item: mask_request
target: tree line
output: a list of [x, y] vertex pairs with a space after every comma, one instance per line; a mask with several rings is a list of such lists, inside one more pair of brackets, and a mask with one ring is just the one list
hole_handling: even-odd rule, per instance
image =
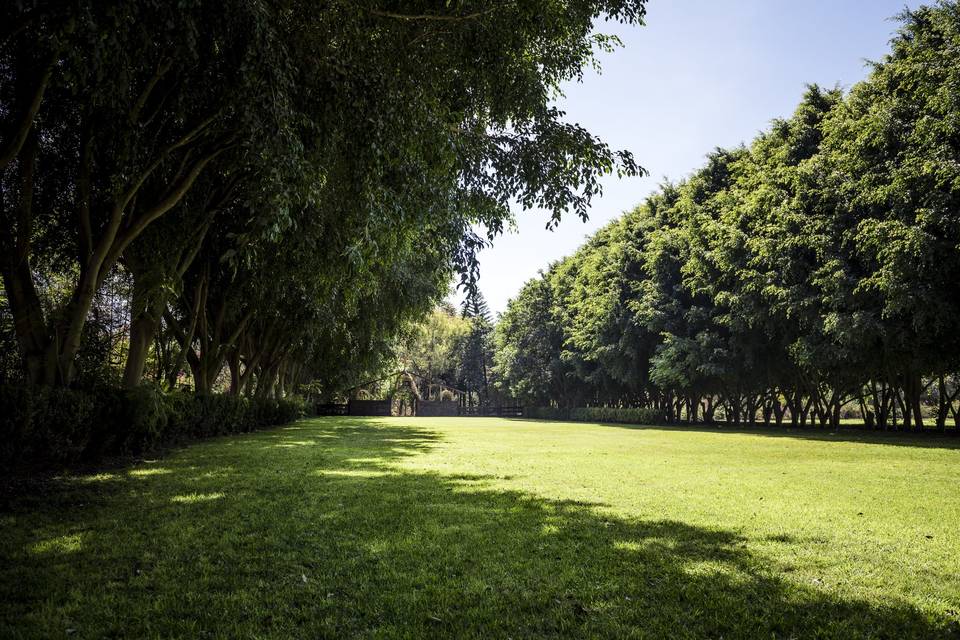
[[[463, 0], [430, 7], [415, 2], [264, 0], [167, 2], [160, 0], [48, 2], [6, 2], [0, 12], [0, 233], [2, 382], [48, 387], [135, 386], [149, 379], [167, 389], [187, 382], [200, 394], [222, 389], [234, 394], [281, 397], [308, 383], [323, 393], [341, 389], [381, 366], [402, 327], [434, 307], [455, 273], [468, 288], [476, 279], [476, 253], [510, 218], [509, 203], [584, 217], [604, 173], [641, 173], [630, 152], [613, 150], [551, 105], [560, 87], [617, 42], [593, 31], [599, 18], [638, 24], [644, 17], [644, 0], [576, 0], [511, 3]], [[118, 323], [124, 331], [121, 341], [110, 338]]]
[[792, 117], [776, 121], [747, 146], [711, 152], [704, 167], [679, 183], [665, 183], [641, 205], [599, 231], [573, 255], [549, 266], [513, 299], [496, 327], [495, 370], [502, 388], [532, 404], [559, 406], [631, 406], [655, 408], [662, 420], [837, 426], [848, 412], [875, 427], [922, 428], [930, 413], [939, 429], [958, 422], [960, 353], [960, 7], [957, 2], [943, 2], [904, 13], [889, 54], [872, 66], [867, 79], [846, 91], [809, 86]]
[[459, 311], [448, 301], [439, 304], [420, 322], [410, 324], [398, 337], [395, 348], [396, 360], [390, 363], [393, 370], [401, 370], [414, 376], [410, 390], [416, 399], [431, 401], [457, 399], [465, 409], [495, 405], [505, 400], [496, 387], [493, 368], [493, 316], [478, 286], [466, 295]]

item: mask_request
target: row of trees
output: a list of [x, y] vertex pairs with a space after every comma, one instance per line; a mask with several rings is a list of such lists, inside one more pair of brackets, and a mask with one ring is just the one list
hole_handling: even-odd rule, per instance
[[855, 410], [869, 425], [921, 428], [930, 403], [938, 427], [957, 422], [960, 362], [960, 64], [960, 5], [954, 1], [904, 14], [891, 51], [850, 93], [810, 87], [791, 118], [777, 121], [748, 146], [710, 153], [706, 166], [679, 184], [665, 184], [641, 206], [599, 231], [583, 248], [525, 285], [496, 326], [496, 369], [505, 389], [529, 402], [564, 406], [627, 405], [658, 407], [665, 420], [713, 420], [721, 416], [733, 422], [838, 424], [845, 410]]
[[487, 304], [479, 289], [475, 288], [465, 299], [459, 313], [448, 301], [438, 305], [422, 322], [410, 325], [399, 337], [396, 348], [397, 360], [394, 366], [417, 377], [421, 381], [418, 398], [422, 400], [435, 400], [452, 399], [452, 394], [443, 394], [445, 390], [456, 393], [465, 407], [486, 406], [502, 400], [495, 385], [493, 369], [493, 320]]
[[[376, 369], [400, 328], [432, 307], [457, 271], [468, 286], [475, 280], [475, 253], [486, 241], [471, 230], [480, 224], [496, 235], [509, 216], [508, 202], [584, 216], [602, 174], [640, 172], [629, 153], [614, 151], [549, 105], [561, 82], [576, 78], [612, 40], [592, 33], [598, 17], [638, 24], [645, 0], [576, 0], [511, 3], [459, 0], [434, 7], [412, 2], [269, 0], [168, 2], [161, 0], [34, 2], [6, 3], [0, 11], [0, 267], [3, 283], [0, 330], [5, 348], [3, 379], [45, 386], [78, 386], [97, 378], [136, 387], [147, 376], [172, 387], [189, 368], [194, 389], [204, 393], [225, 385], [234, 393], [282, 395], [308, 381], [320, 392], [336, 390]], [[123, 341], [104, 340], [119, 315], [125, 316]], [[90, 373], [117, 357], [120, 371]]]

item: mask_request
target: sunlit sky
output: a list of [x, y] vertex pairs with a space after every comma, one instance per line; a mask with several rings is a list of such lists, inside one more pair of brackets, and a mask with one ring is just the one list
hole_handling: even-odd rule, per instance
[[808, 83], [847, 88], [868, 75], [867, 61], [881, 59], [898, 24], [891, 18], [907, 7], [914, 8], [924, 3], [914, 0], [732, 0], [650, 0], [645, 26], [626, 27], [615, 23], [600, 23], [597, 31], [618, 35], [625, 46], [609, 54], [601, 54], [601, 73], [587, 71], [582, 82], [567, 85], [557, 105], [567, 113], [567, 120], [579, 123], [614, 147], [630, 150], [650, 175], [642, 178], [604, 178], [604, 195], [594, 200], [588, 223], [571, 214], [553, 231], [544, 230], [549, 215], [542, 211], [517, 211], [517, 229], [499, 238], [481, 254], [480, 287], [494, 315], [501, 313], [520, 287], [548, 264], [574, 252], [592, 232], [638, 204], [666, 178], [681, 179], [702, 165], [706, 154], [716, 147], [730, 147], [749, 141], [773, 119], [790, 115]]

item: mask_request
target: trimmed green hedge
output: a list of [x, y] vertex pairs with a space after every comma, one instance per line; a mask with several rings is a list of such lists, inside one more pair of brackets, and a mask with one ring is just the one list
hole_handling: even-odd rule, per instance
[[612, 407], [583, 407], [568, 409], [553, 407], [529, 407], [524, 409], [524, 417], [551, 420], [564, 420], [582, 422], [597, 422], [635, 424], [658, 424], [663, 422], [663, 417], [658, 410], [650, 408]]
[[549, 420], [570, 420], [570, 410], [556, 407], [524, 407], [523, 412], [523, 417], [527, 418]]
[[224, 395], [197, 396], [186, 392], [164, 393], [152, 386], [145, 385], [132, 390], [106, 389], [94, 392], [65, 389], [0, 386], [0, 464], [5, 468], [16, 466], [58, 466], [83, 461], [94, 461], [108, 455], [139, 454], [195, 439], [254, 430], [293, 421], [304, 415], [305, 404], [299, 399], [253, 399]]

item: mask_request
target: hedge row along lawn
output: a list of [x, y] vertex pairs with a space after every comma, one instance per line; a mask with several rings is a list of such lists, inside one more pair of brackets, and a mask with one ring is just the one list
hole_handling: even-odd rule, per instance
[[0, 638], [192, 637], [256, 638], [325, 637], [765, 637], [960, 637], [960, 442], [934, 439], [911, 440], [871, 435], [724, 432], [706, 429], [663, 429], [479, 418], [321, 418], [274, 430], [200, 443], [158, 460], [96, 473], [67, 475], [6, 499], [0, 521]]

